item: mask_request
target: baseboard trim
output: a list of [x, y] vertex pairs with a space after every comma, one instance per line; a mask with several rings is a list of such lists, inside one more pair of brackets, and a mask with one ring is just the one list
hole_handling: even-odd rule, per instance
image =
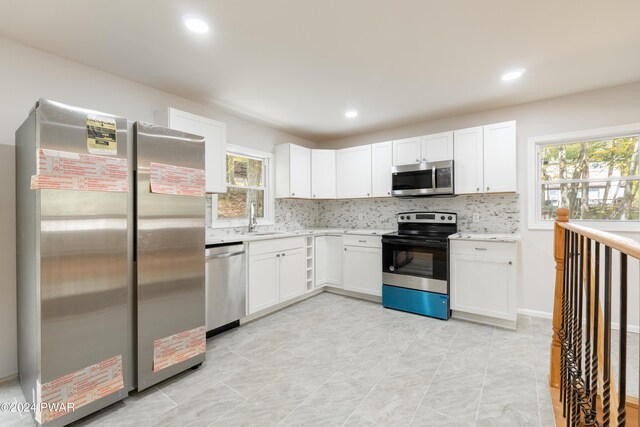
[[382, 303], [382, 298], [379, 296], [370, 295], [352, 291], [347, 290], [340, 288], [333, 287], [329, 285], [325, 285], [324, 290], [327, 292], [344, 296], [346, 296], [378, 303]]
[[239, 320], [241, 325], [247, 324], [264, 317], [282, 310], [290, 306], [314, 296], [324, 292], [325, 288], [320, 287], [306, 293], [290, 300], [283, 302], [249, 315]]
[[2, 383], [10, 381], [15, 379], [18, 378], [18, 372], [1, 377], [0, 378], [0, 383]]
[[[548, 319], [552, 319], [553, 317], [552, 313], [540, 311], [525, 309], [517, 309], [518, 314], [527, 315], [533, 317]], [[636, 325], [628, 324], [627, 329], [628, 333], [640, 334], [640, 327]], [[620, 326], [619, 322], [612, 322], [612, 329], [620, 331]]]

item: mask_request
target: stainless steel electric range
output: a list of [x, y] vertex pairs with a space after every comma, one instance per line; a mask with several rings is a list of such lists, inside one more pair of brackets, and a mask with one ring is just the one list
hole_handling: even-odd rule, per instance
[[450, 316], [449, 303], [448, 236], [457, 232], [457, 217], [455, 213], [435, 212], [404, 212], [397, 215], [398, 232], [383, 236], [383, 279], [382, 302], [384, 307], [415, 313], [447, 320]]

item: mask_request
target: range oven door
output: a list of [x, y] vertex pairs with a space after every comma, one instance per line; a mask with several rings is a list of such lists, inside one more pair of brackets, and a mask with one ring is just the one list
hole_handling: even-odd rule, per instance
[[443, 161], [430, 163], [424, 162], [417, 164], [392, 167], [392, 196], [399, 197], [434, 196], [435, 195], [449, 195], [454, 193], [453, 178], [453, 161]]
[[383, 284], [388, 285], [443, 294], [448, 294], [447, 280], [448, 276], [447, 242], [396, 237], [382, 238], [383, 250]]

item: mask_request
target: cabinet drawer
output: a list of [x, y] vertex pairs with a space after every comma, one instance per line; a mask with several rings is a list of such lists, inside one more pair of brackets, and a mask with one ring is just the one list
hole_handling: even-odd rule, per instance
[[251, 256], [268, 253], [285, 251], [287, 250], [305, 247], [306, 245], [305, 237], [299, 237], [284, 238], [253, 242], [249, 242], [249, 252]]
[[381, 240], [381, 236], [352, 235], [343, 235], [343, 246], [356, 246], [376, 248], [382, 248]]
[[470, 255], [485, 256], [495, 258], [516, 258], [516, 247], [517, 243], [513, 242], [498, 242], [476, 241], [466, 240], [468, 241], [452, 240], [450, 243], [450, 253], [453, 254]]

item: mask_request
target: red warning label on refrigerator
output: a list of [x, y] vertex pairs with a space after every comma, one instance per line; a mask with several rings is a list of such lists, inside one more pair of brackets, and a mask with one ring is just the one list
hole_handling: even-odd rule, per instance
[[204, 196], [205, 192], [205, 175], [204, 170], [150, 162], [150, 184], [152, 193], [175, 195], [194, 196]]
[[43, 424], [62, 416], [103, 397], [107, 396], [124, 388], [122, 360], [121, 354], [43, 384], [38, 384], [36, 392], [36, 408], [35, 413], [36, 421]]
[[206, 330], [205, 325], [197, 328], [186, 331], [154, 341], [154, 352], [153, 371], [156, 372], [168, 367], [189, 359], [206, 352]]
[[128, 164], [126, 159], [86, 154], [43, 149], [38, 149], [37, 175], [31, 177], [31, 189], [77, 190], [86, 191], [117, 192], [128, 192], [129, 188], [128, 181]]

